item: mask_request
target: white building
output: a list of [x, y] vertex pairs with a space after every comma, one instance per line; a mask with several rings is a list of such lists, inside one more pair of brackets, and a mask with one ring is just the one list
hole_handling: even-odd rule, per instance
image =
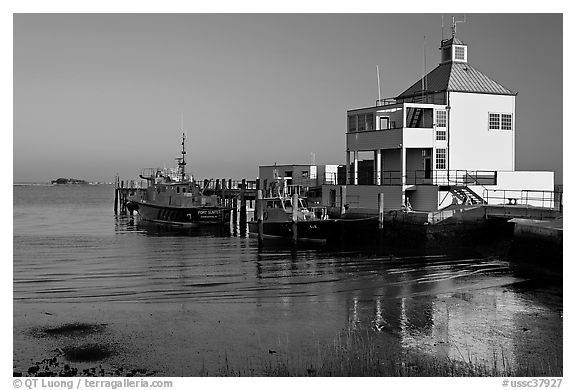
[[[516, 93], [503, 86], [468, 63], [469, 54], [468, 46], [454, 37], [441, 42], [441, 60], [438, 66], [395, 98], [378, 100], [375, 106], [348, 110], [346, 141], [346, 165], [347, 201], [351, 208], [376, 209], [377, 193], [384, 193], [386, 209], [398, 209], [408, 200], [414, 210], [428, 211], [437, 210], [454, 202], [489, 203], [524, 203], [544, 205], [553, 197], [554, 183], [554, 172], [520, 172], [515, 170], [515, 152], [516, 120], [515, 107]], [[360, 155], [368, 152], [371, 162], [368, 169], [360, 169]], [[325, 204], [334, 203], [334, 199], [322, 199]], [[322, 192], [327, 195], [334, 186]]]

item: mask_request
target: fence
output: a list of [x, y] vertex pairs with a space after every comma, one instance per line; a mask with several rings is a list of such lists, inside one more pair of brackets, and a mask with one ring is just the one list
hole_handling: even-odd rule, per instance
[[521, 205], [526, 206], [539, 207], [554, 210], [562, 211], [563, 207], [563, 193], [559, 191], [522, 190], [491, 190], [485, 189], [483, 192], [483, 199], [489, 204], [500, 204], [514, 206]]
[[[405, 185], [495, 185], [497, 180], [497, 171], [479, 171], [457, 170], [414, 170], [412, 171], [407, 171], [405, 177]], [[380, 185], [402, 185], [402, 173], [398, 170], [387, 171], [387, 170], [380, 173]], [[376, 173], [369, 171], [357, 172], [357, 181], [359, 185], [377, 185], [378, 179]], [[350, 170], [348, 175], [350, 184], [354, 182], [354, 171]]]

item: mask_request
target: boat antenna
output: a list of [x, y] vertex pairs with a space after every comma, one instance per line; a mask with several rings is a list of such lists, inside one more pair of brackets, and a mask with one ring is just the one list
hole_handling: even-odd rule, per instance
[[[180, 177], [182, 182], [184, 182], [185, 178], [185, 165], [186, 167], [185, 156], [186, 153], [185, 148], [185, 143], [186, 137], [182, 124], [182, 139], [181, 146], [182, 144], [182, 149], [181, 153], [182, 157], [177, 159], [178, 160], [178, 164]], [[182, 122], [183, 124], [183, 120], [182, 118]]]

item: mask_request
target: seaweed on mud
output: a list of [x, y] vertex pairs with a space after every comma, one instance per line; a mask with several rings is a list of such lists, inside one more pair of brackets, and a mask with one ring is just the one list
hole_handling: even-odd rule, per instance
[[107, 324], [101, 324], [83, 323], [76, 322], [72, 323], [67, 323], [56, 326], [36, 328], [32, 330], [32, 334], [38, 337], [44, 337], [48, 336], [57, 337], [61, 336], [72, 337], [79, 337], [102, 332], [105, 328]]
[[90, 362], [103, 360], [112, 355], [115, 352], [106, 345], [96, 344], [84, 344], [77, 346], [68, 346], [63, 348], [63, 352], [66, 359], [73, 362]]

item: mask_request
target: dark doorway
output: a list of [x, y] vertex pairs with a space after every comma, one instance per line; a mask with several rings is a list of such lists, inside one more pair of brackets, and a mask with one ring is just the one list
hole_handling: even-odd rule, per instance
[[427, 179], [431, 179], [432, 177], [432, 159], [429, 157], [425, 157], [424, 160], [424, 178]]

